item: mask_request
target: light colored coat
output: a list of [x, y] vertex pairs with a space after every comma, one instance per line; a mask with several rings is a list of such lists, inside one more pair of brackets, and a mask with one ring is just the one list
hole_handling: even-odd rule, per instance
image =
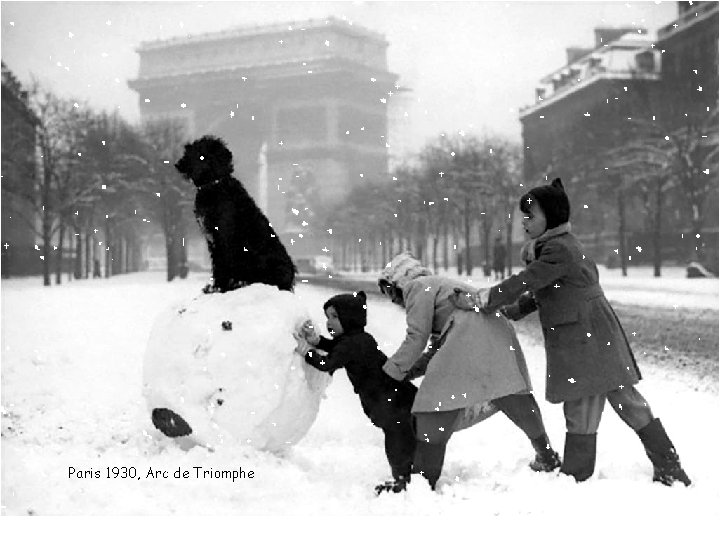
[[[466, 409], [455, 429], [463, 429], [487, 417], [497, 411], [490, 401], [507, 395], [531, 392], [531, 385], [524, 357], [512, 327], [504, 317], [455, 309], [449, 298], [456, 287], [470, 292], [475, 289], [461, 281], [439, 276], [425, 275], [413, 276], [411, 271], [410, 276], [395, 276], [394, 283], [402, 289], [406, 312], [407, 331], [405, 339], [395, 354], [390, 357], [382, 369], [396, 380], [402, 380], [417, 362], [428, 366], [416, 366], [413, 372], [425, 370], [425, 377], [420, 386], [412, 408], [413, 413]], [[424, 356], [423, 352], [430, 338], [435, 347]]]

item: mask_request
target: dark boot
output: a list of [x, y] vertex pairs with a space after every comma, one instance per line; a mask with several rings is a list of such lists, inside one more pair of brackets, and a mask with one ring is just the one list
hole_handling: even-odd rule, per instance
[[431, 444], [424, 441], [418, 441], [416, 449], [412, 472], [420, 474], [426, 478], [432, 490], [434, 490], [441, 473], [446, 449], [446, 444]]
[[553, 450], [548, 439], [547, 434], [542, 434], [544, 435], [531, 440], [532, 445], [536, 453], [536, 458], [528, 465], [532, 470], [538, 472], [550, 472], [561, 466], [561, 462], [558, 453]]
[[645, 448], [646, 453], [653, 464], [653, 481], [658, 481], [670, 487], [676, 480], [682, 482], [685, 486], [689, 486], [691, 482], [681, 465], [676, 451], [659, 419], [655, 418], [645, 427], [637, 431], [637, 433]]
[[563, 460], [560, 472], [574, 477], [579, 482], [586, 480], [593, 474], [596, 460], [596, 440], [597, 434], [579, 434], [567, 433], [566, 436]]
[[376, 495], [380, 495], [381, 493], [386, 492], [398, 493], [406, 490], [408, 482], [410, 484], [410, 474], [406, 475], [401, 475], [394, 477], [393, 481], [388, 481], [382, 484], [375, 486], [375, 491]]

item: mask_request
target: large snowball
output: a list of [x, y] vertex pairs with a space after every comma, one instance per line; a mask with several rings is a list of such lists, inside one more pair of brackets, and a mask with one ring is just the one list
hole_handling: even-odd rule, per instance
[[215, 446], [231, 438], [259, 449], [277, 450], [298, 442], [306, 433], [314, 421], [330, 377], [306, 364], [303, 358], [293, 350], [298, 344], [292, 335], [310, 315], [295, 294], [262, 284], [254, 284], [226, 293], [202, 294], [160, 315], [151, 332], [144, 362], [144, 393], [149, 409], [167, 408], [181, 416], [192, 427], [192, 436], [198, 443]]

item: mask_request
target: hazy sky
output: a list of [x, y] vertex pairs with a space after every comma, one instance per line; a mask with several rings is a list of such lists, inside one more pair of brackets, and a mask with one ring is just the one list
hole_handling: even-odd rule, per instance
[[403, 132], [408, 138], [406, 145], [411, 150], [442, 131], [495, 132], [520, 140], [519, 108], [532, 103], [537, 80], [565, 63], [565, 47], [594, 45], [594, 26], [643, 26], [652, 32], [677, 17], [677, 2], [519, 2], [313, 2], [305, 1], [283, 2], [1, 2], [2, 58], [23, 83], [28, 81], [32, 72], [62, 96], [84, 98], [95, 108], [118, 108], [123, 116], [133, 122], [139, 119], [137, 95], [127, 87], [127, 80], [137, 77], [139, 61], [135, 48], [143, 41], [228, 29], [237, 26], [337, 16], [385, 34], [390, 44], [388, 51], [390, 69], [401, 76], [401, 83], [414, 89], [394, 114], [404, 122]]

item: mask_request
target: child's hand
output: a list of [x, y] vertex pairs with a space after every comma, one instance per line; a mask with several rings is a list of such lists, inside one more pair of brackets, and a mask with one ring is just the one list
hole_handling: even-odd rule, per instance
[[473, 293], [470, 293], [459, 288], [455, 288], [453, 293], [449, 297], [449, 299], [456, 308], [466, 310], [473, 310], [477, 312], [481, 311], [486, 305], [489, 294], [489, 289], [481, 289]]
[[320, 342], [320, 337], [316, 331], [313, 324], [311, 320], [306, 320], [303, 324], [300, 329], [300, 336], [310, 344], [312, 345], [316, 345]]
[[308, 351], [312, 350], [312, 347], [305, 339], [298, 335], [295, 335], [296, 341], [297, 339], [298, 344], [294, 351], [300, 355], [304, 358]]
[[514, 304], [508, 305], [503, 307], [499, 310], [501, 314], [510, 320], [515, 321], [519, 320], [524, 316], [520, 312], [518, 305]]

